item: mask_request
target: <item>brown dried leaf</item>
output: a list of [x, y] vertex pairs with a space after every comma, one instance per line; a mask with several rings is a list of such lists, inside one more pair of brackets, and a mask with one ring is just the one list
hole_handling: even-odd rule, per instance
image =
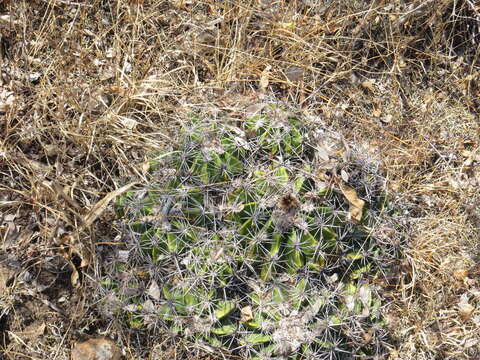
[[247, 117], [250, 117], [255, 115], [260, 112], [266, 107], [267, 103], [256, 103], [251, 105], [250, 105], [246, 108], [245, 109], [245, 113]]
[[340, 182], [340, 189], [350, 205], [349, 210], [349, 214], [352, 219], [360, 223], [362, 217], [364, 205], [365, 205], [365, 201], [364, 201], [358, 197], [356, 190], [345, 185]]
[[373, 111], [372, 113], [374, 117], [380, 117], [382, 113], [381, 108], [381, 103], [379, 99], [373, 99], [372, 103], [373, 105]]
[[147, 294], [153, 298], [155, 300], [160, 300], [161, 292], [158, 284], [154, 279], [151, 283], [149, 288], [148, 289]]
[[101, 215], [106, 208], [110, 202], [112, 200], [126, 191], [136, 184], [135, 181], [134, 183], [128, 184], [118, 189], [107, 194], [104, 198], [97, 202], [89, 212], [83, 219], [85, 228], [89, 226]]
[[28, 326], [22, 331], [21, 332], [17, 332], [16, 334], [29, 339], [30, 340], [34, 340], [38, 338], [40, 336], [44, 334], [46, 328], [46, 324], [41, 322], [40, 326], [36, 321]]
[[269, 72], [271, 68], [271, 65], [267, 65], [263, 71], [262, 71], [259, 84], [262, 91], [265, 91], [267, 88], [269, 84]]
[[291, 66], [286, 69], [285, 74], [288, 80], [294, 83], [295, 83], [302, 79], [304, 74], [304, 70], [302, 68], [295, 66]]
[[454, 269], [453, 275], [456, 280], [463, 281], [468, 277], [468, 271], [464, 269], [456, 269], [455, 271]]
[[373, 82], [370, 80], [366, 80], [361, 83], [362, 87], [372, 92], [376, 91], [375, 90], [375, 88]]
[[253, 313], [251, 306], [246, 306], [241, 309], [241, 321], [244, 322], [248, 322], [252, 320], [254, 318]]
[[142, 171], [144, 175], [146, 175], [150, 169], [151, 164], [150, 161], [145, 161], [140, 164], [141, 166]]
[[79, 274], [75, 266], [72, 263], [72, 272], [70, 277], [71, 283], [71, 285], [75, 288], [76, 288], [80, 285], [79, 282]]
[[475, 309], [475, 307], [468, 303], [468, 298], [465, 293], [464, 295], [462, 295], [460, 300], [458, 304], [458, 311], [460, 316], [463, 321], [466, 321], [470, 319]]
[[317, 153], [319, 156], [321, 160], [325, 161], [329, 161], [329, 153], [326, 149], [322, 147], [318, 147], [317, 149]]

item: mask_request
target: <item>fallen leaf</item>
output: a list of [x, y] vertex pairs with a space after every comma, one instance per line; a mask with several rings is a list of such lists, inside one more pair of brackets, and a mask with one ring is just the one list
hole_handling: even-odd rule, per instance
[[83, 219], [84, 227], [88, 227], [101, 215], [108, 205], [112, 200], [126, 191], [136, 184], [135, 182], [126, 185], [118, 189], [107, 194], [104, 198], [97, 202], [89, 212]]
[[322, 145], [323, 146], [318, 146], [316, 150], [317, 150], [317, 153], [321, 160], [325, 161], [329, 161], [330, 159], [330, 152], [326, 147]]
[[364, 344], [368, 344], [372, 342], [373, 338], [373, 331], [371, 330], [367, 332], [364, 332], [362, 336], [364, 341]]
[[338, 281], [338, 277], [339, 278], [337, 273], [334, 273], [334, 274], [330, 276], [326, 275], [325, 274], [325, 279], [328, 285], [329, 284], [334, 284]]
[[151, 163], [150, 161], [146, 161], [139, 164], [141, 165], [142, 173], [146, 175], [150, 169]]
[[[70, 206], [76, 210], [75, 214], [81, 222], [82, 221], [83, 221], [80, 215], [82, 212], [82, 207], [67, 193], [69, 192], [64, 190], [66, 189], [63, 187], [55, 181], [54, 181], [49, 184], [56, 193], [56, 194], [64, 199]], [[69, 209], [73, 212], [74, 212], [73, 209]]]
[[71, 285], [75, 288], [77, 288], [79, 285], [79, 274], [74, 264], [73, 263], [71, 264], [72, 272], [70, 277], [71, 283]]
[[372, 92], [376, 91], [375, 90], [375, 88], [373, 82], [370, 80], [366, 80], [361, 83], [362, 87]]
[[130, 250], [119, 250], [118, 253], [118, 261], [122, 263], [127, 263], [129, 258]]
[[469, 304], [467, 295], [465, 294], [463, 295], [462, 295], [460, 300], [458, 304], [458, 311], [460, 316], [462, 320], [466, 321], [470, 319], [475, 309], [475, 307], [470, 304]]
[[285, 74], [288, 80], [294, 83], [297, 82], [302, 79], [304, 72], [302, 68], [295, 66], [291, 66], [286, 69]]
[[265, 108], [267, 104], [265, 103], [256, 103], [251, 105], [250, 105], [246, 108], [245, 109], [245, 113], [248, 118], [253, 116], [260, 112]]
[[119, 119], [122, 125], [129, 130], [131, 130], [135, 128], [137, 126], [138, 122], [135, 120], [134, 119], [123, 116], [122, 115]]
[[155, 300], [160, 300], [161, 291], [160, 290], [158, 283], [154, 280], [153, 280], [150, 285], [149, 290], [148, 288], [147, 294], [153, 298]]
[[152, 314], [154, 313], [156, 308], [154, 304], [151, 300], [146, 300], [142, 305], [142, 312], [146, 313], [150, 313]]
[[28, 326], [21, 332], [17, 332], [16, 334], [29, 339], [30, 340], [34, 340], [40, 336], [44, 334], [46, 328], [46, 324], [42, 322], [39, 326], [38, 323], [34, 322], [34, 323]]
[[[18, 24], [19, 22], [18, 20], [14, 20], [14, 19], [10, 14], [6, 14], [4, 15], [0, 15], [0, 23], [2, 23], [2, 21], [5, 25], [9, 25]], [[6, 4], [4, 5], [9, 4], [9, 2], [5, 0], [6, 1], [3, 1]], [[1, 4], [2, 2], [2, 1], [0, 1]]]
[[246, 306], [241, 309], [241, 321], [244, 322], [248, 322], [252, 320], [254, 316], [253, 315], [252, 309], [251, 306]]
[[352, 295], [347, 295], [343, 297], [343, 301], [345, 306], [346, 306], [347, 310], [351, 312], [354, 310], [355, 306], [355, 297]]
[[81, 258], [81, 262], [80, 267], [82, 268], [87, 266], [93, 262], [93, 255], [84, 245], [81, 250], [77, 252], [80, 256]]
[[468, 274], [468, 271], [464, 269], [456, 269], [455, 271], [454, 269], [453, 275], [456, 280], [463, 281], [467, 278]]
[[262, 71], [259, 84], [262, 91], [265, 91], [267, 88], [269, 84], [269, 72], [271, 68], [271, 65], [267, 65], [263, 71]]
[[343, 194], [347, 200], [350, 206], [349, 209], [349, 214], [352, 219], [360, 223], [362, 217], [364, 205], [365, 205], [365, 201], [364, 201], [358, 197], [356, 190], [345, 185], [340, 182], [340, 189]]
[[[85, 215], [83, 219], [79, 218], [82, 222], [82, 226], [78, 229], [77, 233], [80, 234], [82, 230], [89, 227], [105, 210], [109, 204], [113, 199], [129, 189], [137, 183], [133, 182], [135, 183], [128, 184], [116, 190], [109, 193], [102, 199], [95, 204], [89, 212]], [[81, 257], [81, 262], [80, 267], [85, 267], [92, 263], [93, 257], [94, 255], [90, 249], [86, 246], [81, 246], [73, 250]], [[78, 280], [73, 272], [72, 274], [72, 284], [75, 284]], [[74, 243], [73, 239], [70, 243]]]
[[372, 113], [374, 117], [380, 117], [382, 113], [381, 108], [381, 104], [379, 99], [373, 99], [372, 103], [373, 107], [373, 111]]
[[393, 116], [391, 114], [387, 114], [381, 121], [384, 123], [388, 123], [387, 124], [392, 122]]

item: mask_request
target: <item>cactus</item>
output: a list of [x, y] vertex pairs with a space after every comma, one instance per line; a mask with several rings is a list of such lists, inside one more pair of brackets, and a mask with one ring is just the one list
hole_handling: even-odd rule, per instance
[[[198, 119], [191, 121], [178, 148], [158, 164], [156, 176], [162, 175], [157, 183], [142, 191], [125, 193], [116, 203], [116, 211], [128, 223], [133, 251], [139, 254], [138, 261], [148, 263], [156, 269], [155, 281], [160, 285], [161, 293], [155, 301], [155, 315], [160, 323], [181, 336], [248, 358], [343, 358], [348, 354], [371, 355], [376, 353], [381, 342], [383, 321], [379, 310], [382, 303], [371, 281], [381, 273], [382, 251], [371, 234], [374, 218], [380, 210], [367, 206], [360, 221], [349, 219], [349, 204], [333, 180], [342, 181], [335, 168], [330, 168], [330, 183], [318, 172], [319, 162], [311, 123], [294, 116], [280, 122], [267, 114], [255, 116], [239, 125], [204, 122]], [[374, 340], [366, 342], [367, 335]]]

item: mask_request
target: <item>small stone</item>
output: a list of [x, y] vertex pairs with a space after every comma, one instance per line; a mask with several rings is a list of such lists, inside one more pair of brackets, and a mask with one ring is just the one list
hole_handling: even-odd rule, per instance
[[121, 360], [121, 355], [120, 350], [114, 342], [108, 339], [104, 338], [96, 338], [81, 343], [77, 343], [72, 350], [71, 355], [71, 360]]

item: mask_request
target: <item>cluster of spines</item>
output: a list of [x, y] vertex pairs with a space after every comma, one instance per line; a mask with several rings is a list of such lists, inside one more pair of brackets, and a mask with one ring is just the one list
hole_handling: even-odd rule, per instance
[[[355, 299], [353, 309], [345, 308], [340, 298], [358, 290], [353, 283], [368, 272], [371, 240], [361, 225], [355, 226], [345, 220], [346, 207], [331, 190], [316, 188], [315, 177], [311, 173], [312, 147], [305, 145], [300, 120], [289, 121], [288, 127], [270, 127], [266, 116], [250, 120], [245, 129], [234, 131], [228, 126], [196, 124], [185, 138], [184, 144], [166, 165], [174, 167], [175, 173], [160, 193], [149, 192], [144, 199], [138, 200], [133, 195], [129, 205], [123, 198], [117, 206], [133, 215], [131, 228], [142, 252], [158, 266], [167, 266], [168, 272], [163, 280], [159, 314], [161, 319], [174, 328], [218, 346], [233, 346], [242, 354], [277, 354], [289, 346], [274, 343], [282, 338], [276, 328], [281, 320], [295, 312], [309, 311], [321, 299], [316, 313], [299, 325], [316, 330], [327, 324], [322, 334], [294, 350], [289, 356], [338, 349], [342, 341], [340, 328], [344, 320], [361, 310], [362, 303]], [[253, 306], [255, 314], [246, 322], [238, 312], [243, 307]], [[337, 280], [325, 285], [324, 278], [336, 276]], [[253, 280], [262, 291], [259, 295], [251, 285]], [[191, 326], [192, 317], [203, 326]]]

